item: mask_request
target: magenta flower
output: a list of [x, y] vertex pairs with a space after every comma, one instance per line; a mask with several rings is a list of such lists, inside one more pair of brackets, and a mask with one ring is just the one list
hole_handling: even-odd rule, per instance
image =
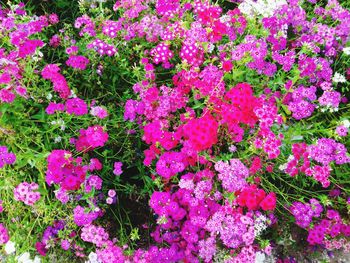
[[341, 125], [336, 128], [336, 132], [339, 136], [343, 137], [347, 136], [348, 132], [348, 128], [343, 125]]
[[123, 173], [122, 168], [122, 164], [123, 166], [122, 162], [115, 162], [114, 164], [114, 168], [113, 172], [114, 174], [119, 176], [120, 175]]

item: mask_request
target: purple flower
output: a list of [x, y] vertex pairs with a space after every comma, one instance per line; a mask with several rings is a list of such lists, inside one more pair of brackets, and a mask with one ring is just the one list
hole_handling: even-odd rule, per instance
[[61, 240], [61, 248], [64, 250], [68, 250], [70, 247], [70, 242], [67, 240]]

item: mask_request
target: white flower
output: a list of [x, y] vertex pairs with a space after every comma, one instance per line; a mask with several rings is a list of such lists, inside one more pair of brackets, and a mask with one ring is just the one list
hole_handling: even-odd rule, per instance
[[57, 143], [61, 142], [62, 138], [61, 136], [58, 136], [54, 138], [54, 142]]
[[241, 12], [246, 15], [250, 16], [254, 16], [261, 15], [264, 17], [269, 17], [273, 15], [275, 11], [281, 7], [282, 5], [286, 4], [286, 0], [256, 0], [258, 1], [250, 0], [245, 0], [238, 7]]
[[225, 23], [225, 22], [229, 22], [230, 20], [230, 16], [228, 15], [224, 15], [220, 17], [220, 22]]
[[264, 263], [265, 261], [265, 254], [259, 251], [258, 251], [255, 256], [255, 263]]
[[33, 259], [33, 263], [40, 263], [41, 262], [41, 258], [39, 256], [35, 256], [34, 261]]
[[346, 119], [342, 121], [343, 126], [346, 126], [344, 127], [349, 128], [350, 127], [350, 123], [348, 119]]
[[346, 82], [346, 78], [342, 75], [340, 73], [336, 72], [333, 77], [332, 79], [334, 83], [335, 82], [338, 83], [339, 82], [343, 83]]
[[284, 171], [287, 167], [287, 163], [283, 164], [282, 164], [278, 167], [280, 171]]
[[93, 261], [97, 261], [98, 258], [96, 253], [94, 252], [90, 252], [89, 257], [88, 255], [89, 260]]
[[20, 257], [17, 257], [17, 262], [20, 263], [40, 263], [41, 261], [40, 257], [36, 256], [35, 257], [32, 261], [32, 259], [30, 259], [30, 253], [28, 252], [23, 253]]
[[263, 231], [267, 228], [267, 223], [266, 225], [267, 218], [263, 215], [262, 215], [257, 218], [256, 218], [254, 226], [254, 232], [256, 236], [259, 236], [262, 232]]
[[16, 251], [15, 244], [14, 242], [10, 241], [8, 241], [5, 245], [4, 250], [5, 248], [5, 253], [8, 255], [14, 253]]
[[70, 94], [69, 98], [76, 98], [77, 96], [74, 91], [75, 90], [71, 90], [71, 96]]
[[208, 52], [211, 53], [212, 53], [213, 49], [214, 51], [215, 46], [211, 43], [209, 43], [208, 48]]
[[84, 262], [87, 263], [99, 263], [102, 261], [98, 260], [98, 257], [96, 253], [92, 252], [91, 251], [88, 257], [89, 259], [90, 260]]
[[48, 93], [46, 97], [48, 100], [51, 100], [53, 96], [51, 93]]
[[21, 256], [20, 255], [17, 259], [18, 263], [23, 263], [28, 261], [29, 259], [30, 261], [30, 253], [28, 252], [23, 253]]
[[343, 48], [343, 50], [344, 54], [349, 55], [350, 55], [350, 47], [347, 47]]

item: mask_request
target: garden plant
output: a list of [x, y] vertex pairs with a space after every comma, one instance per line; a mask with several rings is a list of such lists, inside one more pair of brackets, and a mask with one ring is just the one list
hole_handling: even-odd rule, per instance
[[350, 262], [350, 102], [350, 0], [141, 0], [92, 0], [18, 1], [0, 1], [0, 262], [36, 263], [40, 262], [131, 263], [243, 263], [342, 262]]

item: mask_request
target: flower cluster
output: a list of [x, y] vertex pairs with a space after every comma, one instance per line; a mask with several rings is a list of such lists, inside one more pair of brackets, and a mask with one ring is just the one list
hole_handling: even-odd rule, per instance
[[177, 152], [166, 152], [161, 156], [157, 162], [156, 166], [156, 170], [158, 174], [167, 179], [168, 179], [183, 171], [184, 171], [186, 165], [184, 163], [184, 154]]
[[307, 151], [307, 144], [305, 143], [297, 143], [292, 145], [292, 151], [293, 155], [289, 158], [289, 162], [285, 165], [285, 167], [284, 171], [291, 176], [295, 176], [299, 173], [305, 173], [306, 169], [310, 168], [310, 164], [309, 155]]
[[308, 151], [310, 158], [311, 158], [325, 166], [331, 164], [329, 163], [334, 162], [339, 165], [341, 164], [348, 163], [350, 162], [350, 158], [347, 153], [347, 150], [344, 144], [336, 142], [335, 140], [326, 138], [320, 138], [315, 145], [311, 145], [308, 147]]
[[169, 61], [173, 56], [174, 55], [172, 51], [170, 49], [169, 45], [168, 45], [164, 43], [159, 43], [155, 48], [151, 50], [150, 54], [153, 56], [153, 60], [155, 64], [157, 64], [162, 63], [164, 68], [169, 68], [171, 65]]
[[311, 222], [314, 217], [318, 219], [323, 211], [323, 207], [320, 204], [318, 200], [314, 199], [310, 199], [309, 203], [293, 202], [293, 203], [289, 209], [292, 214], [295, 218], [297, 226], [298, 225], [304, 228], [309, 227]]
[[0, 224], [0, 245], [6, 244], [9, 240], [9, 235], [7, 230], [3, 224], [1, 222]]
[[[330, 164], [332, 161], [339, 165], [344, 164], [349, 162], [349, 158], [346, 148], [343, 144], [339, 143], [332, 139], [324, 138], [320, 138], [315, 145], [309, 145], [309, 146], [305, 143], [298, 143], [292, 145], [292, 151], [293, 155], [290, 156], [287, 163], [281, 166], [281, 169], [291, 176], [295, 176], [300, 173], [308, 176], [312, 176], [315, 180], [320, 182], [324, 187], [328, 187], [330, 184], [329, 178], [331, 169]], [[315, 161], [323, 165], [314, 165], [310, 162]]]
[[74, 218], [74, 223], [78, 226], [85, 226], [90, 224], [101, 215], [101, 212], [99, 208], [97, 207], [92, 210], [94, 211], [87, 211], [82, 207], [78, 205], [78, 206], [74, 208], [73, 214]]
[[85, 70], [87, 66], [89, 63], [89, 59], [83, 56], [74, 55], [70, 55], [68, 60], [66, 62], [67, 65], [71, 67], [76, 69]]
[[71, 152], [63, 150], [53, 150], [47, 158], [48, 165], [46, 175], [46, 182], [50, 185], [54, 183], [60, 185], [61, 188], [65, 190], [75, 190], [79, 189], [81, 184], [84, 182], [88, 168], [87, 166], [82, 166], [82, 159], [78, 157], [79, 158], [74, 159]]
[[113, 56], [116, 54], [117, 50], [114, 46], [107, 43], [100, 39], [96, 39], [88, 45], [87, 44], [87, 48], [92, 49], [93, 49], [101, 55]]
[[70, 98], [69, 100], [68, 98], [65, 104], [66, 112], [69, 114], [73, 114], [78, 116], [80, 115], [84, 115], [88, 113], [88, 107], [84, 100], [83, 100], [79, 98]]
[[212, 147], [217, 141], [218, 123], [212, 115], [208, 113], [203, 116], [199, 118], [190, 120], [184, 127], [184, 136], [188, 141], [191, 146], [197, 151], [201, 151], [206, 150]]
[[96, 34], [95, 27], [94, 23], [90, 17], [86, 15], [84, 15], [82, 16], [77, 18], [74, 24], [74, 27], [78, 29], [82, 28], [82, 29], [79, 33], [80, 36], [82, 36], [85, 34], [89, 35], [90, 36], [95, 36]]
[[82, 129], [80, 131], [80, 135], [77, 140], [75, 144], [77, 151], [83, 151], [85, 152], [94, 150], [95, 148], [104, 146], [108, 139], [108, 133], [104, 131], [104, 127], [97, 125], [93, 126], [89, 126], [86, 130]]
[[350, 162], [350, 158], [348, 155], [346, 147], [343, 144], [339, 143], [332, 139], [324, 138], [320, 138], [315, 145], [310, 145], [308, 148], [309, 157], [322, 164], [323, 165], [317, 165], [313, 167], [308, 168], [305, 172], [307, 176], [313, 176], [315, 180], [321, 182], [324, 187], [328, 187], [330, 185], [330, 181], [327, 179], [330, 175], [330, 169], [331, 171], [330, 163], [334, 162], [339, 165], [344, 164]]
[[91, 225], [84, 226], [82, 229], [81, 236], [82, 240], [95, 244], [97, 247], [101, 247], [107, 243], [105, 242], [109, 239], [109, 235], [108, 234], [103, 227], [90, 224]]
[[92, 106], [90, 112], [91, 115], [94, 116], [98, 117], [99, 119], [103, 119], [107, 117], [108, 115], [108, 113], [106, 109], [100, 106]]
[[183, 45], [180, 54], [180, 56], [183, 61], [193, 66], [198, 66], [202, 64], [204, 59], [204, 55], [202, 49], [195, 43], [188, 43]]
[[103, 181], [99, 176], [95, 175], [90, 175], [85, 182], [85, 191], [88, 193], [92, 191], [92, 189], [99, 190], [103, 189], [102, 188], [102, 185]]
[[315, 105], [311, 103], [313, 101], [317, 99], [315, 92], [316, 92], [316, 87], [312, 86], [308, 88], [301, 86], [300, 86], [292, 92], [292, 98], [288, 105], [288, 109], [292, 112], [293, 112], [293, 117], [298, 120], [301, 119], [306, 118], [311, 116], [315, 108]]
[[102, 28], [102, 33], [106, 35], [111, 38], [113, 38], [117, 37], [118, 31], [120, 31], [122, 28], [122, 23], [113, 21], [111, 20], [106, 20]]
[[256, 210], [260, 207], [263, 211], [271, 210], [271, 211], [275, 209], [276, 205], [276, 194], [272, 192], [267, 195], [263, 189], [258, 189], [256, 185], [253, 185], [246, 187], [238, 194], [237, 203], [241, 206], [246, 207], [250, 210]]
[[60, 69], [58, 65], [54, 64], [47, 64], [43, 69], [41, 73], [42, 77], [51, 81], [52, 81], [54, 88], [55, 91], [59, 93], [59, 96], [63, 99], [67, 99], [71, 94], [68, 84], [65, 78], [62, 74], [59, 73]]
[[54, 113], [58, 112], [62, 112], [66, 110], [66, 113], [73, 115], [73, 114], [77, 116], [84, 115], [88, 113], [88, 107], [84, 100], [83, 100], [79, 98], [71, 98], [66, 100], [65, 104], [53, 102], [50, 102], [45, 111], [48, 115], [56, 114]]
[[218, 173], [219, 171], [218, 178], [222, 181], [222, 185], [225, 190], [229, 192], [235, 192], [240, 190], [244, 188], [248, 185], [245, 179], [249, 176], [249, 171], [239, 159], [231, 159], [229, 163], [228, 163], [221, 161], [215, 164], [215, 169]]
[[40, 255], [45, 256], [50, 246], [51, 246], [51, 242], [56, 239], [60, 231], [64, 230], [66, 223], [62, 220], [55, 220], [52, 226], [48, 226], [43, 233], [41, 240], [42, 241], [37, 242], [35, 246]]
[[40, 60], [40, 48], [44, 46], [44, 42], [39, 39], [31, 39], [32, 36], [42, 32], [45, 28], [49, 26], [48, 20], [46, 16], [29, 16], [24, 10], [24, 5], [15, 9], [5, 10], [2, 9], [0, 16], [0, 27], [2, 28], [1, 33], [3, 38], [9, 39], [8, 44], [2, 46], [0, 50], [0, 102], [5, 103], [12, 103], [16, 97], [16, 94], [24, 98], [28, 98], [26, 84], [25, 86], [24, 78], [26, 59], [29, 58]]
[[27, 205], [33, 206], [40, 198], [40, 192], [36, 192], [35, 189], [36, 191], [39, 187], [39, 185], [35, 183], [31, 183], [23, 182], [24, 183], [20, 183], [14, 190], [14, 196], [15, 200], [23, 202]]
[[[295, 218], [296, 225], [304, 229], [309, 245], [330, 249], [350, 247], [350, 224], [345, 216], [350, 199], [347, 193], [343, 170], [350, 161], [346, 147], [347, 123], [338, 121], [326, 122], [329, 112], [338, 112], [331, 118], [337, 118], [345, 112], [347, 100], [341, 92], [348, 89], [349, 70], [347, 65], [343, 67], [344, 57], [349, 53], [350, 13], [335, 0], [319, 5], [313, 0], [301, 3], [295, 0], [238, 0], [233, 4], [202, 0], [182, 1], [148, 0], [140, 1], [122, 0], [115, 3], [112, 12], [103, 1], [92, 1], [88, 16], [84, 0], [79, 2], [81, 16], [76, 19], [73, 26], [80, 32], [75, 36], [68, 26], [47, 36], [42, 32], [45, 27], [60, 22], [56, 14], [29, 18], [21, 4], [5, 9], [0, 8], [0, 32], [5, 41], [0, 50], [0, 102], [12, 103], [17, 95], [30, 99], [24, 105], [29, 107], [28, 113], [8, 115], [22, 108], [20, 98], [12, 105], [0, 105], [0, 116], [7, 126], [0, 128], [0, 137], [21, 153], [17, 155], [19, 168], [27, 169], [25, 158], [46, 158], [45, 152], [39, 154], [40, 145], [49, 151], [45, 182], [52, 188], [38, 193], [39, 184], [23, 182], [13, 189], [15, 199], [32, 206], [44, 195], [49, 198], [53, 192], [57, 200], [53, 200], [54, 215], [66, 217], [48, 226], [35, 248], [43, 256], [55, 245], [79, 258], [89, 258], [89, 263], [160, 262], [256, 262], [270, 252], [276, 240], [268, 240], [265, 232], [283, 229], [293, 220], [278, 221], [277, 216]], [[114, 224], [109, 224], [111, 208], [121, 208], [124, 197], [133, 198], [140, 193], [150, 195], [149, 205], [154, 217], [150, 229], [152, 240], [150, 247], [134, 250], [112, 235]], [[35, 135], [28, 146], [36, 146], [27, 153], [18, 145], [18, 135], [12, 137], [12, 119], [25, 115], [24, 130]], [[55, 101], [35, 84], [41, 71], [42, 79], [50, 80], [62, 101]], [[52, 125], [60, 126], [62, 133], [56, 136], [52, 145], [39, 131], [47, 132], [46, 119]], [[16, 156], [0, 145], [0, 168], [15, 162]], [[0, 245], [7, 243], [12, 254], [15, 249], [4, 226], [0, 223]], [[79, 83], [82, 79], [97, 84], [88, 93]], [[30, 159], [27, 163], [41, 170], [41, 162]], [[100, 98], [112, 109], [96, 105]], [[27, 129], [31, 120], [37, 120], [35, 129]], [[124, 106], [124, 123], [120, 118], [120, 105]], [[47, 212], [44, 222], [52, 222], [51, 212]], [[42, 103], [48, 105], [44, 111], [36, 106]], [[320, 182], [328, 196], [321, 196]], [[141, 158], [143, 149], [143, 167], [136, 158]], [[137, 232], [132, 232], [131, 239], [137, 238]], [[134, 169], [140, 172], [129, 178]], [[23, 255], [19, 261], [24, 261], [29, 256]], [[65, 58], [55, 57], [62, 52]], [[52, 54], [51, 62], [44, 61]], [[45, 65], [40, 72], [37, 65]], [[122, 90], [131, 83], [130, 90]], [[0, 200], [0, 213], [4, 209]], [[291, 215], [282, 214], [287, 209]], [[116, 147], [122, 139], [122, 147]], [[343, 144], [331, 138], [342, 140]]]
[[16, 155], [13, 153], [8, 151], [8, 148], [5, 146], [0, 146], [0, 168], [2, 168], [6, 165], [5, 164], [11, 165], [15, 163], [16, 159]]

